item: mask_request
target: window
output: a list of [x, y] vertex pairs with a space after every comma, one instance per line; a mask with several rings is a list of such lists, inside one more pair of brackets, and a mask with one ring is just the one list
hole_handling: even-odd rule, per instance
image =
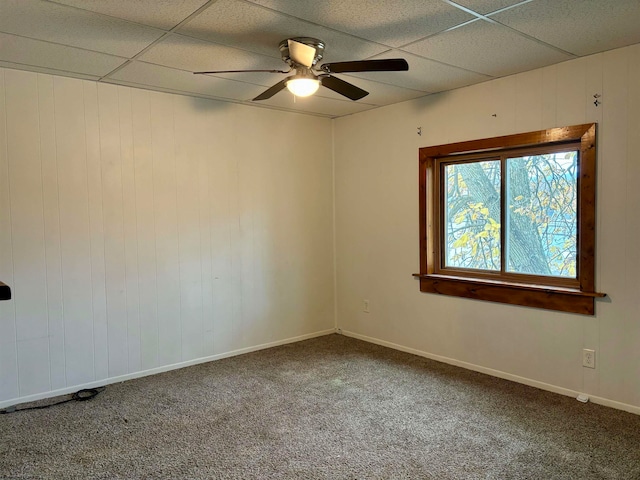
[[596, 146], [595, 123], [420, 149], [420, 275], [420, 291], [586, 314], [594, 314], [594, 298], [605, 295], [595, 292], [594, 280], [595, 230], [595, 158]]

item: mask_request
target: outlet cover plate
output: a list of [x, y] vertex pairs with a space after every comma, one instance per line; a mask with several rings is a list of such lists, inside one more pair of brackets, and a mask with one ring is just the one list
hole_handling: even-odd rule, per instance
[[595, 368], [595, 350], [589, 349], [583, 349], [583, 366], [589, 368]]

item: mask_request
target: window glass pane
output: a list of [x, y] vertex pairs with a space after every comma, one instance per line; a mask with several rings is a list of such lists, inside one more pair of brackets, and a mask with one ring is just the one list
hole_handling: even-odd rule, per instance
[[453, 267], [499, 271], [501, 258], [500, 239], [500, 160], [465, 163], [444, 165], [444, 240], [444, 262], [446, 267]]
[[508, 272], [574, 278], [576, 277], [577, 231], [577, 180], [578, 176], [577, 151], [529, 156], [507, 159], [507, 187], [506, 268]]

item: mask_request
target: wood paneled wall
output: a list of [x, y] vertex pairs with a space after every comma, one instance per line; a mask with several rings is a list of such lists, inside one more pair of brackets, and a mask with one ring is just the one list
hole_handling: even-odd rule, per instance
[[[635, 45], [335, 120], [335, 132], [338, 325], [346, 332], [486, 372], [572, 395], [583, 391], [597, 401], [640, 413], [640, 259], [639, 239], [640, 171], [640, 45]], [[419, 268], [418, 201], [418, 148], [591, 122], [598, 122], [596, 265], [596, 288], [609, 296], [596, 302], [596, 316], [565, 314], [419, 292], [418, 282], [410, 276]], [[582, 348], [596, 349], [596, 370], [582, 367]], [[362, 312], [363, 299], [370, 300], [370, 313]], [[416, 135], [416, 127], [422, 127], [422, 136]]]
[[0, 303], [0, 402], [8, 402], [279, 341], [334, 328], [331, 120], [34, 73], [0, 69], [0, 279], [11, 285], [14, 299]]

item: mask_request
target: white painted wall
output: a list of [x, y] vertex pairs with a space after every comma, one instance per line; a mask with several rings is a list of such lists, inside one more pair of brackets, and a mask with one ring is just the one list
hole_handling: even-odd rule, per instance
[[14, 299], [0, 303], [0, 406], [151, 371], [333, 329], [334, 324], [331, 120], [320, 118], [0, 68], [0, 278], [12, 287]]
[[[640, 44], [485, 83], [339, 119], [335, 123], [337, 283], [338, 324], [345, 332], [514, 379], [565, 393], [586, 392], [603, 402], [640, 413], [640, 216]], [[419, 271], [418, 230], [418, 151], [420, 147], [583, 123], [598, 122], [599, 151], [598, 166], [597, 288], [610, 296], [596, 303], [596, 316], [592, 317], [422, 293], [411, 274]], [[582, 368], [582, 348], [596, 349], [596, 370]], [[370, 313], [363, 313], [363, 299], [370, 300]], [[593, 106], [595, 93], [602, 95], [600, 107]], [[422, 137], [416, 135], [417, 126], [422, 126]]]

